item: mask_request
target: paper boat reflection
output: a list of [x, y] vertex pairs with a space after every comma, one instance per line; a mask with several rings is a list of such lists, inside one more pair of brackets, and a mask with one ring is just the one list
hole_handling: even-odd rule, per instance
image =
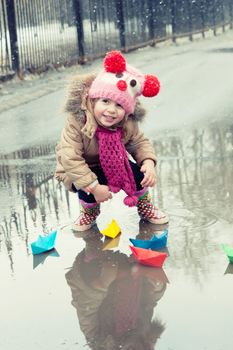
[[52, 249], [52, 250], [44, 252], [45, 253], [38, 254], [34, 254], [33, 257], [33, 269], [35, 269], [38, 265], [43, 264], [44, 264], [45, 260], [49, 257], [58, 257], [60, 256], [58, 252], [57, 253], [56, 249]]
[[105, 238], [105, 240], [103, 244], [102, 250], [104, 251], [105, 250], [110, 250], [119, 246], [120, 236], [119, 234], [116, 238], [112, 239], [108, 238]]
[[113, 218], [112, 221], [108, 226], [107, 228], [101, 231], [100, 232], [104, 235], [108, 237], [113, 238], [117, 237], [118, 235], [121, 231], [120, 227], [119, 226], [115, 220]]
[[130, 248], [134, 256], [138, 262], [144, 265], [158, 267], [162, 267], [163, 264], [167, 256], [167, 254], [163, 252], [159, 252], [148, 249], [138, 248], [139, 247], [130, 246]]
[[57, 231], [54, 231], [50, 233], [50, 234], [42, 236], [43, 235], [39, 235], [37, 241], [31, 243], [31, 247], [33, 255], [40, 254], [50, 250], [54, 249], [56, 236], [57, 235]]
[[150, 240], [144, 240], [134, 239], [130, 238], [131, 243], [136, 247], [138, 247], [146, 249], [158, 250], [166, 247], [167, 245], [168, 231], [167, 229], [160, 235], [159, 236], [155, 235], [154, 234]]
[[233, 264], [229, 262], [229, 263], [224, 273], [225, 274], [233, 274]]
[[144, 276], [155, 282], [159, 281], [166, 284], [169, 283], [168, 277], [167, 276], [163, 268], [147, 268], [149, 267], [142, 264], [138, 264], [137, 267], [137, 272], [143, 276]]
[[230, 247], [230, 246], [226, 244], [222, 244], [222, 247], [224, 251], [228, 257], [228, 258], [231, 264], [232, 262], [233, 264], [233, 247]]

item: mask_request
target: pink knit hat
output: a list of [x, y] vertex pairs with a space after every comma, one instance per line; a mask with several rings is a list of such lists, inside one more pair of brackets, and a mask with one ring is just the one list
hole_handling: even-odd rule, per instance
[[141, 95], [148, 97], [152, 97], [157, 95], [160, 89], [160, 84], [157, 78], [152, 75], [145, 75], [131, 66], [126, 64], [126, 61], [120, 51], [111, 51], [105, 56], [103, 64], [104, 68], [97, 76], [90, 87], [89, 94], [89, 98], [108, 98], [120, 104], [124, 109], [127, 114], [133, 113], [135, 106], [137, 97]]

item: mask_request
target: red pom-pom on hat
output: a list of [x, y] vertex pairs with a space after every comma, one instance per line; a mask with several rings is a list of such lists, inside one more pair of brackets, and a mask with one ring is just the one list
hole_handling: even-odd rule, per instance
[[143, 96], [147, 97], [151, 97], [155, 96], [159, 93], [160, 89], [160, 85], [159, 81], [155, 76], [151, 75], [145, 75], [145, 79], [144, 88], [142, 94]]
[[126, 63], [125, 59], [121, 53], [120, 51], [110, 51], [106, 56], [104, 60], [104, 67], [107, 72], [116, 73], [122, 73], [126, 68]]

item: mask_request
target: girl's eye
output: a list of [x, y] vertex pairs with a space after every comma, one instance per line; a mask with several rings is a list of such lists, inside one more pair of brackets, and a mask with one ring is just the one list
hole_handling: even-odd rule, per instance
[[107, 99], [102, 99], [102, 102], [107, 103], [110, 101]]
[[123, 107], [119, 104], [117, 104], [117, 107], [122, 109]]

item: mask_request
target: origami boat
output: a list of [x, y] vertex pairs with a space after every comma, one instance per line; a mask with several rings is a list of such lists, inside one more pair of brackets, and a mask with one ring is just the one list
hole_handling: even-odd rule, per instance
[[118, 235], [121, 231], [120, 227], [119, 226], [115, 220], [113, 218], [112, 221], [108, 226], [107, 228], [101, 231], [100, 232], [104, 235], [108, 237], [113, 238], [117, 237]]
[[158, 250], [166, 247], [167, 245], [168, 230], [166, 229], [162, 234], [158, 236], [154, 235], [152, 237], [150, 240], [144, 240], [134, 239], [130, 238], [131, 243], [136, 247], [138, 247], [146, 249]]
[[167, 256], [167, 254], [163, 252], [159, 252], [148, 249], [138, 248], [139, 247], [130, 246], [130, 248], [134, 256], [138, 262], [144, 265], [158, 267], [162, 267], [163, 264]]
[[45, 235], [39, 235], [37, 241], [33, 241], [35, 242], [31, 243], [31, 247], [33, 255], [40, 254], [51, 250], [54, 249], [56, 236], [57, 235], [57, 231], [54, 231], [49, 234]]
[[231, 264], [232, 262], [233, 264], [233, 247], [230, 247], [230, 246], [226, 244], [222, 244], [222, 247], [224, 251], [228, 257], [228, 258]]

